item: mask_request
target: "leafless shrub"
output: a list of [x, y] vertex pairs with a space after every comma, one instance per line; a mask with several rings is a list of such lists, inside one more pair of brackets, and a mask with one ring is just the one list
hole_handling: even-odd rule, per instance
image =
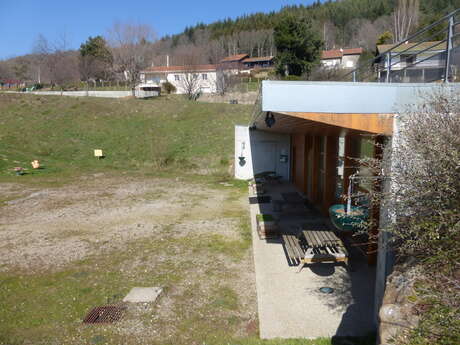
[[446, 264], [459, 263], [459, 253], [453, 253], [452, 249], [457, 247], [459, 235], [454, 226], [460, 221], [460, 100], [458, 93], [446, 88], [438, 91], [434, 94], [426, 97], [425, 102], [409, 109], [400, 116], [399, 137], [393, 148], [392, 157], [391, 175], [393, 182], [391, 197], [393, 201], [390, 205], [392, 214], [396, 216], [396, 222], [392, 230], [401, 243], [401, 248], [408, 253], [423, 258], [429, 258], [444, 253], [452, 253], [446, 256]]

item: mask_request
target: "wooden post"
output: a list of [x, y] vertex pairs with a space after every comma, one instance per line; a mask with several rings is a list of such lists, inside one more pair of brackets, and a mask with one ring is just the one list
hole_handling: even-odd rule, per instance
[[[378, 246], [377, 241], [379, 225], [380, 211], [380, 205], [371, 205], [370, 213], [370, 217], [372, 224], [371, 228], [369, 230], [369, 236], [370, 240], [367, 249], [367, 260], [369, 265], [375, 265], [377, 261], [377, 254]], [[374, 158], [381, 160], [383, 157], [383, 151], [382, 146], [384, 143], [384, 136], [376, 136], [374, 144]], [[373, 181], [372, 188], [374, 193], [380, 193], [382, 189], [382, 183], [381, 179], [374, 179]], [[376, 175], [373, 176], [376, 177]]]
[[322, 200], [322, 206], [323, 214], [327, 216], [329, 207], [335, 204], [335, 196], [337, 181], [337, 173], [338, 151], [338, 136], [327, 136], [325, 144], [325, 165], [324, 188]]
[[[352, 168], [354, 165], [354, 161], [349, 158], [354, 156], [354, 154], [353, 145], [351, 136], [347, 135], [345, 138], [344, 157], [344, 165], [343, 186], [343, 193], [346, 194], [348, 190], [349, 184], [349, 178], [354, 172], [354, 168]], [[346, 202], [346, 199], [342, 201]]]

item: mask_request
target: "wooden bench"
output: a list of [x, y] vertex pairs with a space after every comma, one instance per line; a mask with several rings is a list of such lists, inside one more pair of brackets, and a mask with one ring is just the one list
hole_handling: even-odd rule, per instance
[[302, 261], [304, 257], [305, 253], [305, 252], [304, 248], [303, 250], [298, 239], [295, 235], [286, 235], [282, 235], [282, 237], [286, 253], [291, 264], [295, 265], [299, 265]]
[[341, 240], [329, 228], [325, 226], [312, 225], [307, 227], [311, 229], [305, 229], [305, 225], [302, 230], [302, 233], [306, 241], [307, 248], [303, 262], [304, 264], [320, 262], [342, 262], [348, 265], [348, 253]]

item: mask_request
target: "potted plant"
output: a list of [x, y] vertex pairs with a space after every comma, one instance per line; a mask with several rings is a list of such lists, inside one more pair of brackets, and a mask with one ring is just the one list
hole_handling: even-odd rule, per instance
[[276, 221], [272, 215], [270, 214], [256, 214], [257, 230], [260, 238], [263, 239], [269, 238], [273, 238], [278, 236], [278, 225]]
[[338, 230], [355, 232], [361, 230], [363, 226], [366, 222], [368, 218], [368, 209], [364, 207], [358, 206], [350, 206], [348, 211], [347, 209], [347, 205], [341, 204], [337, 204], [330, 206], [329, 211], [330, 219], [333, 224]]

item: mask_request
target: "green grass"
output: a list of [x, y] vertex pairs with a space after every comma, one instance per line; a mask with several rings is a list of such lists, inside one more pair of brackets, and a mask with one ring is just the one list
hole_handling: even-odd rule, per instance
[[256, 217], [259, 222], [270, 222], [274, 221], [274, 219], [272, 215], [268, 214], [257, 214]]
[[[74, 176], [91, 171], [134, 171], [149, 174], [186, 174], [190, 172], [199, 172], [205, 175], [220, 172], [224, 175], [233, 156], [234, 124], [249, 122], [251, 106], [222, 104], [206, 104], [188, 101], [180, 97], [164, 97], [148, 100], [126, 100], [91, 98], [76, 98], [55, 96], [13, 95], [0, 93], [0, 125], [2, 129], [0, 136], [0, 178], [9, 176], [16, 180], [26, 181], [34, 177], [59, 177]], [[16, 177], [12, 170], [16, 165], [27, 168], [27, 175]], [[31, 170], [30, 162], [34, 159], [40, 160], [44, 168], [39, 170]], [[92, 155], [95, 148], [104, 150], [105, 158], [99, 160]]]

